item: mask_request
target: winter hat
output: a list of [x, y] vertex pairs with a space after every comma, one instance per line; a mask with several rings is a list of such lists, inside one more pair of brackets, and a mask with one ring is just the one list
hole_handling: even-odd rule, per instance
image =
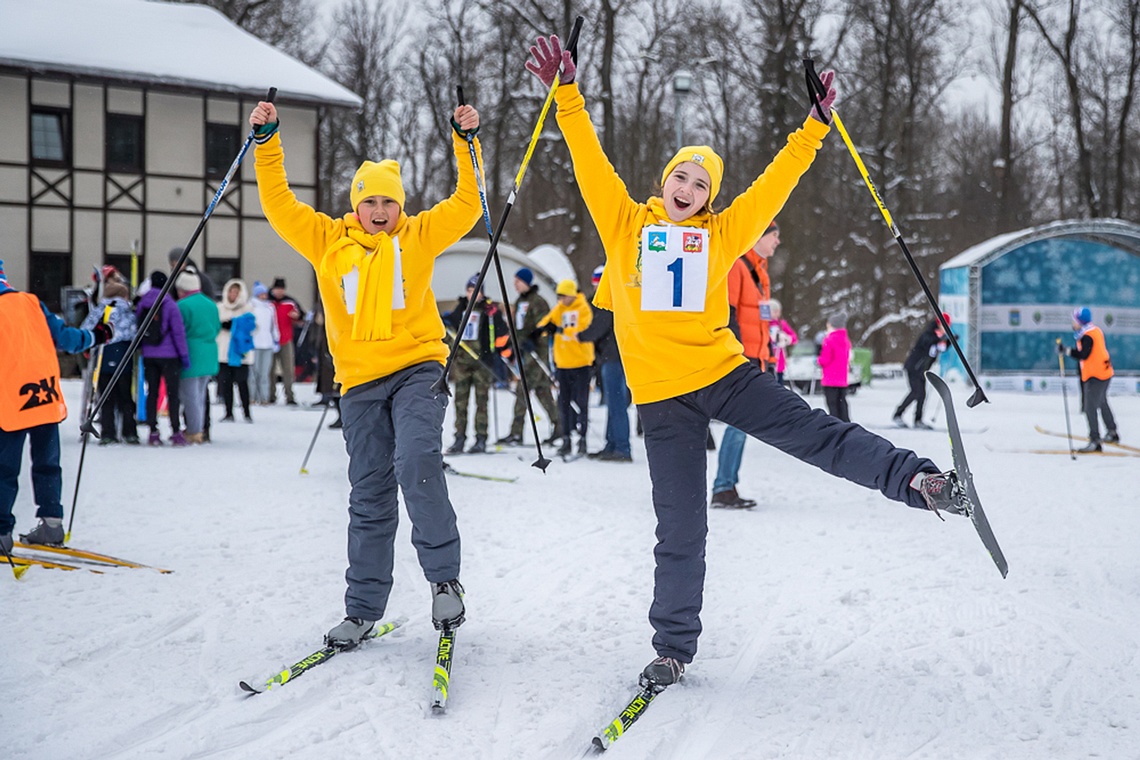
[[171, 249], [168, 253], [168, 261], [172, 264], [178, 260], [181, 256], [184, 250], [185, 249], [176, 247]]
[[272, 284], [271, 289], [275, 289], [279, 288], [284, 289], [286, 288], [286, 283], [285, 278], [277, 277]]
[[6, 276], [4, 272], [3, 264], [4, 264], [3, 260], [0, 260], [0, 286], [8, 286], [8, 282]]
[[255, 298], [268, 294], [268, 290], [264, 284], [259, 281], [255, 281], [252, 292]]
[[1087, 307], [1080, 307], [1082, 308], [1075, 309], [1073, 313], [1073, 319], [1083, 325], [1089, 324], [1092, 320], [1091, 310]]
[[762, 235], [762, 237], [773, 232], [777, 232], [779, 229], [778, 225], [774, 219], [769, 224]]
[[706, 170], [710, 177], [710, 193], [708, 202], [711, 204], [716, 197], [720, 188], [724, 170], [723, 159], [710, 146], [687, 146], [678, 151], [665, 167], [661, 180], [662, 185], [673, 170], [680, 164], [686, 162], [691, 162], [700, 166]]
[[837, 312], [827, 320], [834, 329], [846, 329], [848, 318], [846, 312]]
[[516, 278], [524, 282], [528, 286], [533, 284], [534, 277], [533, 270], [522, 266], [515, 274]]
[[556, 294], [559, 296], [575, 296], [578, 291], [577, 286], [573, 280], [567, 279], [559, 281], [556, 290]]
[[160, 289], [165, 285], [168, 280], [167, 274], [159, 270], [156, 270], [150, 274], [149, 280], [151, 287]]
[[103, 298], [108, 299], [117, 298], [126, 299], [129, 294], [129, 289], [127, 285], [119, 279], [114, 277], [109, 277], [104, 281], [103, 290]]
[[947, 312], [942, 312], [942, 317], [947, 326], [952, 324], [951, 315]]
[[370, 161], [363, 162], [354, 176], [350, 192], [351, 209], [355, 212], [362, 199], [372, 196], [385, 196], [395, 199], [402, 210], [405, 203], [405, 193], [402, 183], [399, 164], [395, 160], [387, 159], [378, 163]]
[[592, 275], [592, 282], [593, 286], [597, 287], [601, 279], [604, 269], [604, 265], [600, 265], [594, 269]]
[[474, 273], [468, 280], [465, 287], [468, 289], [474, 289], [477, 287], [479, 279], [479, 273]]
[[197, 274], [187, 271], [183, 271], [176, 279], [175, 285], [179, 291], [186, 293], [190, 293], [201, 290], [201, 282], [200, 278]]

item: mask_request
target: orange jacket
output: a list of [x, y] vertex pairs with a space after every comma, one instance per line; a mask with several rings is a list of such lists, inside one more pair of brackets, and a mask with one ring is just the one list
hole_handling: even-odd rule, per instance
[[0, 364], [0, 429], [11, 432], [46, 424], [59, 423], [67, 417], [67, 411], [60, 387], [60, 368], [53, 339], [38, 298], [29, 293], [11, 291], [0, 295], [0, 324], [4, 324], [0, 336], [0, 354], [5, 358]]
[[1103, 332], [1099, 327], [1091, 326], [1081, 336], [1088, 336], [1092, 341], [1092, 346], [1089, 356], [1080, 361], [1081, 375], [1082, 382], [1092, 378], [1107, 380], [1113, 377], [1114, 372], [1112, 367]]
[[[770, 280], [768, 272], [768, 261], [750, 248], [736, 260], [729, 272], [727, 283], [729, 304], [735, 311], [735, 317], [740, 328], [741, 339], [746, 357], [760, 360], [762, 366], [770, 360], [769, 332], [768, 321], [760, 318], [760, 303], [770, 300]], [[749, 262], [756, 273], [756, 279], [752, 274]]]

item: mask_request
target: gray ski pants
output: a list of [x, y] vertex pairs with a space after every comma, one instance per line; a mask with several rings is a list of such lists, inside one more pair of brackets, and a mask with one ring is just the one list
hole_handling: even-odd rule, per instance
[[430, 386], [442, 376], [442, 365], [427, 361], [349, 390], [340, 401], [344, 437], [349, 458], [348, 476], [350, 481], [346, 615], [369, 620], [382, 619], [393, 583], [394, 545], [398, 521], [397, 485], [403, 494], [406, 509], [412, 524], [411, 539], [427, 581], [440, 582], [458, 578], [460, 567], [460, 538], [442, 467], [441, 438], [447, 395], [434, 393]]
[[747, 363], [708, 387], [669, 399], [639, 406], [652, 484], [652, 496], [657, 517], [654, 598], [648, 615], [655, 632], [653, 643], [658, 654], [690, 663], [697, 650], [703, 594], [707, 526], [706, 443], [709, 418], [718, 419], [825, 472], [880, 491], [887, 497], [916, 508], [927, 508], [920, 494], [908, 485], [918, 472], [938, 472], [934, 463], [901, 448], [853, 423], [843, 422], [821, 410], [812, 408], [795, 393], [779, 384], [773, 375]]

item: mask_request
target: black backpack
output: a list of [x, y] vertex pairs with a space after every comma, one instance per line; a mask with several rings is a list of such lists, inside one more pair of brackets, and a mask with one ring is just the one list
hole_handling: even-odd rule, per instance
[[[161, 314], [161, 309], [155, 313], [154, 318], [148, 326], [141, 339], [141, 344], [148, 346], [156, 346], [162, 343], [163, 337]], [[161, 304], [157, 302], [149, 308], [147, 313], [153, 312]]]

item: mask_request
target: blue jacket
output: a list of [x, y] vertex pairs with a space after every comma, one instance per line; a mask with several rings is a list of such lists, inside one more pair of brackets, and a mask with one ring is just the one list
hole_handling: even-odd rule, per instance
[[253, 339], [253, 333], [256, 327], [256, 317], [251, 311], [234, 317], [231, 322], [230, 337], [226, 364], [233, 367], [240, 366], [246, 353], [254, 348]]

